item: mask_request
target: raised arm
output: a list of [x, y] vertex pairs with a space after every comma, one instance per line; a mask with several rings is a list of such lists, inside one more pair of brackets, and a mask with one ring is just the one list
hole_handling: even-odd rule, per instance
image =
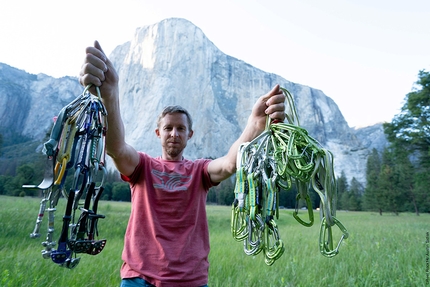
[[[112, 158], [119, 172], [127, 176], [131, 175], [135, 168], [139, 162], [139, 156], [136, 150], [125, 142], [125, 130], [120, 111], [119, 95], [118, 80], [118, 76], [112, 64], [103, 51], [99, 43], [96, 41], [93, 47], [86, 48], [86, 57], [81, 69], [79, 80], [82, 86], [87, 86], [91, 84], [100, 88], [103, 103], [108, 113], [107, 118], [106, 150], [108, 155]], [[89, 90], [95, 95], [95, 89], [94, 87]]]
[[278, 120], [283, 121], [285, 118], [285, 104], [284, 106], [285, 97], [277, 84], [272, 90], [265, 95], [260, 97], [253, 106], [252, 112], [248, 119], [246, 127], [238, 139], [233, 144], [226, 155], [211, 161], [208, 167], [208, 171], [213, 182], [220, 182], [229, 177], [236, 171], [236, 159], [239, 146], [243, 143], [250, 141], [262, 133], [265, 128], [267, 114], [273, 120]]

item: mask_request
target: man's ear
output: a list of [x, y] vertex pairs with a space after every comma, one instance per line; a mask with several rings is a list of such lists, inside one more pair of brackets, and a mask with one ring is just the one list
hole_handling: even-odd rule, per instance
[[188, 139], [191, 139], [193, 135], [193, 131], [190, 131], [188, 135]]
[[160, 137], [160, 132], [158, 128], [156, 128], [155, 131], [157, 137]]

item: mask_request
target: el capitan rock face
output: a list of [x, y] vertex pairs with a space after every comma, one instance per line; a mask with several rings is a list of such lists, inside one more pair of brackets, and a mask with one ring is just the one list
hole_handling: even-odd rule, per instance
[[[198, 27], [184, 19], [171, 18], [152, 25], [136, 29], [134, 38], [116, 48], [109, 56], [117, 70], [120, 78], [120, 100], [127, 141], [136, 148], [154, 156], [160, 155], [161, 151], [160, 145], [154, 131], [158, 114], [165, 105], [178, 104], [188, 109], [193, 117], [195, 133], [188, 145], [185, 156], [193, 159], [203, 157], [218, 157], [224, 155], [243, 129], [256, 99], [267, 92], [277, 83], [286, 88], [293, 94], [301, 125], [326, 148], [332, 151], [335, 157], [335, 169], [338, 177], [343, 170], [349, 180], [354, 177], [364, 184], [366, 160], [372, 148], [380, 150], [387, 144], [381, 124], [357, 130], [351, 129], [348, 125], [335, 102], [321, 91], [310, 87], [291, 82], [277, 75], [263, 71], [235, 58], [222, 53], [204, 34]], [[7, 135], [8, 131], [14, 131], [41, 141], [52, 125], [52, 118], [57, 115], [61, 108], [82, 92], [83, 88], [79, 84], [77, 79], [72, 77], [53, 78], [43, 74], [33, 75], [0, 63], [0, 133]]]

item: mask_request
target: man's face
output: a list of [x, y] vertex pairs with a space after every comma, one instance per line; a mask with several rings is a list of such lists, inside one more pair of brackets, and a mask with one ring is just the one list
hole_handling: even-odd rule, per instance
[[174, 113], [172, 114], [166, 114], [164, 118], [162, 118], [158, 127], [155, 131], [157, 136], [160, 138], [163, 152], [162, 159], [173, 160], [181, 160], [183, 151], [187, 145], [187, 141], [193, 136], [193, 132], [189, 130], [187, 118], [186, 114], [180, 113]]

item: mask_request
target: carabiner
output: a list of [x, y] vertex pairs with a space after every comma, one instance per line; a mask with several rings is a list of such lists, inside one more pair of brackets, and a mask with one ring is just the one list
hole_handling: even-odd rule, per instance
[[248, 236], [248, 232], [246, 218], [245, 214], [241, 209], [236, 203], [233, 203], [232, 206], [231, 227], [231, 231], [233, 238], [237, 241], [242, 241]]
[[[293, 217], [301, 224], [307, 227], [311, 227], [313, 225], [314, 221], [314, 217], [312, 205], [310, 198], [308, 194], [303, 198], [302, 197], [301, 193], [297, 193], [296, 200], [296, 205], [295, 210], [293, 213]], [[306, 201], [309, 219], [309, 221], [307, 222], [303, 221], [298, 215], [298, 208], [299, 200], [302, 199], [303, 199]]]
[[342, 232], [342, 235], [335, 249], [333, 243], [332, 226], [328, 226], [325, 216], [322, 220], [321, 225], [319, 239], [319, 246], [321, 254], [329, 258], [333, 257], [338, 254], [340, 246], [343, 240], [349, 238], [349, 233], [339, 220], [333, 216], [332, 218], [334, 222], [339, 228]]
[[265, 224], [260, 215], [258, 213], [255, 220], [252, 220], [249, 216], [248, 219], [248, 235], [246, 239], [245, 237], [244, 244], [244, 251], [246, 255], [256, 255], [260, 253], [263, 249], [263, 244], [262, 244], [265, 225]]
[[265, 263], [270, 266], [278, 259], [281, 257], [284, 252], [285, 248], [283, 241], [280, 239], [276, 224], [273, 219], [266, 223], [265, 228], [265, 247], [264, 251], [265, 255]]

